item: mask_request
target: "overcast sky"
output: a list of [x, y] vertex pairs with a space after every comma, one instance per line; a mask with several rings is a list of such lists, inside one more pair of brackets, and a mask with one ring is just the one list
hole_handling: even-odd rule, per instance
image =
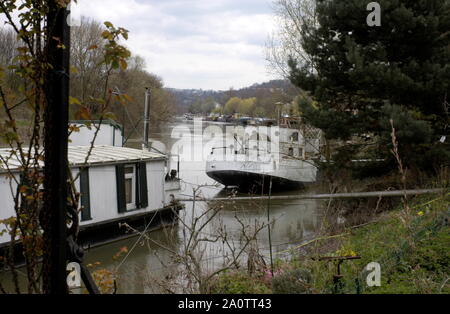
[[166, 87], [226, 90], [231, 87], [240, 88], [275, 78], [268, 73], [264, 49], [265, 43], [269, 34], [274, 27], [274, 23], [270, 0], [98, 0], [78, 0], [77, 14], [91, 17], [99, 21], [109, 21], [130, 31], [130, 37], [126, 44], [132, 52], [141, 56], [145, 59], [148, 71], [156, 74], [162, 78]]

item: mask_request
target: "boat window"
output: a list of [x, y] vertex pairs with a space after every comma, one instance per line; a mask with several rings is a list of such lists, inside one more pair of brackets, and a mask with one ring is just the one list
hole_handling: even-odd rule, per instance
[[292, 135], [292, 141], [297, 142], [299, 141], [299, 134], [298, 132], [294, 132]]
[[294, 149], [291, 147], [289, 147], [289, 151], [288, 155], [292, 157], [294, 156]]
[[134, 165], [130, 166], [126, 166], [124, 170], [125, 174], [125, 198], [127, 206], [127, 210], [134, 209], [135, 207], [136, 199], [135, 201], [136, 191], [136, 169]]
[[89, 174], [89, 168], [85, 167], [87, 168], [80, 168], [80, 192], [81, 196], [80, 200], [81, 206], [81, 221], [87, 221], [92, 219], [91, 215], [90, 200], [90, 195]]
[[117, 193], [118, 209], [119, 213], [123, 213], [127, 211], [148, 207], [149, 202], [148, 201], [147, 177], [146, 162], [141, 162], [134, 164], [120, 164], [116, 165], [116, 181]]

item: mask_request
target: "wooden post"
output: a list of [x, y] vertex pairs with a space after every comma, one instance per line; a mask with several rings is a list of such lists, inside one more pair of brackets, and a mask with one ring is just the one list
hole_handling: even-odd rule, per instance
[[41, 223], [44, 231], [43, 288], [43, 292], [49, 294], [68, 294], [66, 278], [67, 248], [66, 237], [68, 162], [68, 108], [69, 86], [70, 36], [70, 28], [67, 22], [68, 10], [60, 5], [58, 1], [52, 0], [49, 3], [49, 11], [47, 17], [47, 35], [48, 61], [51, 67], [47, 70], [46, 79], [46, 104], [44, 118], [44, 144], [45, 156], [44, 179], [44, 203]]

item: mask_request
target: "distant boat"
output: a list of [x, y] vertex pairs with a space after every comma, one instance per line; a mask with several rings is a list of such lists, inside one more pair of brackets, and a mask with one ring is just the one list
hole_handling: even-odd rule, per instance
[[194, 119], [193, 115], [191, 114], [184, 114], [183, 116], [183, 120], [185, 120], [190, 121]]
[[252, 134], [247, 134], [241, 139], [235, 137], [235, 143], [228, 147], [215, 147], [209, 156], [206, 165], [206, 174], [213, 179], [227, 187], [236, 187], [241, 190], [257, 192], [268, 188], [271, 181], [273, 190], [284, 190], [301, 188], [316, 181], [317, 169], [312, 159], [319, 155], [321, 134], [320, 130], [302, 125], [300, 119], [286, 118], [281, 119], [279, 127], [279, 142], [272, 152], [270, 148], [274, 139], [268, 138], [263, 138], [255, 132], [255, 128], [248, 128]]

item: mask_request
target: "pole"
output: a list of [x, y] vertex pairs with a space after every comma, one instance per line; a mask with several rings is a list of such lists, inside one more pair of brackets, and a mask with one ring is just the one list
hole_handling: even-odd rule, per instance
[[180, 176], [180, 157], [181, 156], [177, 155], [178, 159], [177, 157], [177, 177], [179, 180]]
[[270, 219], [270, 203], [271, 199], [272, 181], [272, 177], [270, 177], [269, 189], [269, 193], [267, 209], [267, 224], [269, 241], [270, 257], [271, 269], [271, 273], [273, 279], [274, 266], [273, 268], [272, 244], [271, 238]]
[[[198, 198], [197, 201], [241, 201], [264, 200], [270, 199], [277, 200], [291, 200], [314, 199], [344, 199], [351, 198], [392, 197], [401, 197], [405, 195], [411, 195], [434, 194], [444, 193], [447, 189], [420, 189], [418, 190], [407, 190], [385, 191], [362, 192], [348, 193], [324, 194], [306, 194], [274, 196], [259, 196], [224, 198]], [[193, 201], [193, 198], [179, 198], [178, 201], [188, 202]]]
[[44, 203], [41, 223], [44, 231], [43, 282], [43, 292], [49, 294], [67, 294], [66, 274], [67, 252], [66, 236], [68, 161], [68, 116], [70, 41], [70, 28], [67, 22], [68, 10], [60, 5], [58, 1], [53, 0], [49, 2], [49, 10], [47, 18], [47, 31], [48, 61], [51, 66], [47, 71], [45, 84], [46, 94], [46, 103], [44, 115], [44, 144], [45, 156], [44, 179]]
[[150, 102], [151, 92], [149, 88], [146, 88], [145, 96], [145, 100], [144, 119], [144, 132], [143, 149], [148, 151], [149, 149], [149, 135], [150, 111]]

